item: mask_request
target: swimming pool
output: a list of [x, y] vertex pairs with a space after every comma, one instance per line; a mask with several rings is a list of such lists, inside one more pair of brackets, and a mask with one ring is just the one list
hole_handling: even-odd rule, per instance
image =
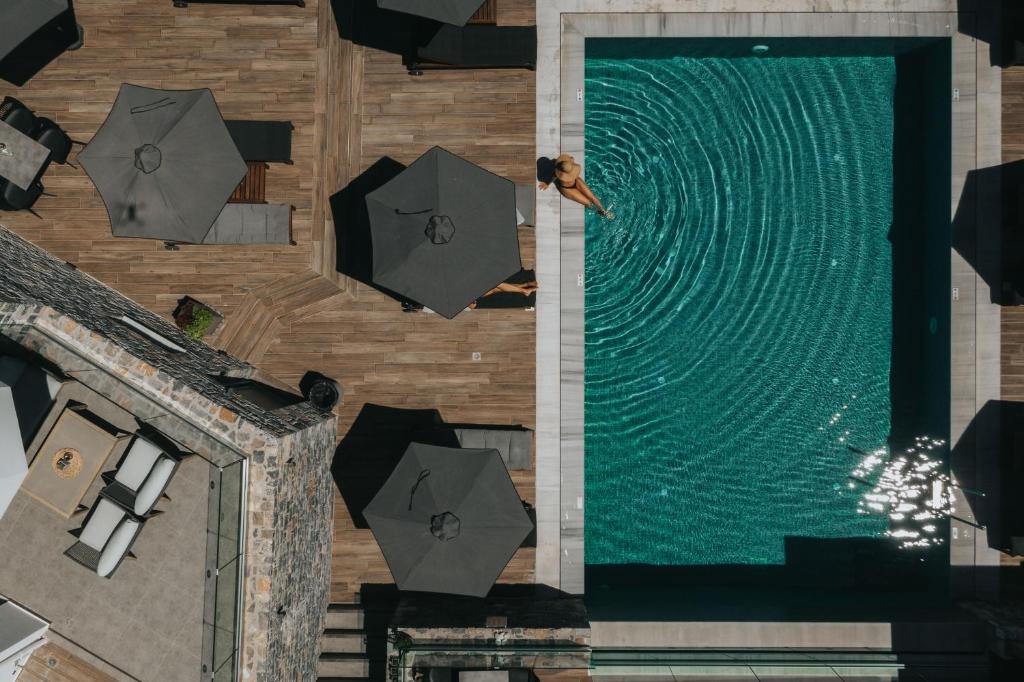
[[923, 431], [941, 439], [948, 431], [948, 392], [931, 389], [948, 381], [948, 316], [941, 304], [948, 281], [948, 234], [928, 235], [927, 217], [949, 199], [909, 168], [920, 164], [926, 102], [903, 90], [909, 53], [936, 48], [909, 41], [717, 40], [587, 40], [585, 139], [587, 181], [617, 216], [613, 222], [588, 213], [585, 232], [585, 560], [587, 564], [718, 565], [785, 564], [787, 538], [872, 538], [885, 533], [886, 517], [856, 513], [862, 490], [848, 478], [865, 451], [882, 447], [896, 435]]

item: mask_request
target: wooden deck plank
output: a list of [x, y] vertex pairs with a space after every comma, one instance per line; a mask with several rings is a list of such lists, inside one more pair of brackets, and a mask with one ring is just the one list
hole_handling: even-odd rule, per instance
[[[1024, 401], [1024, 306], [1003, 306], [1001, 318], [1001, 395], [1004, 400]], [[1024, 66], [1005, 68], [1002, 73], [1002, 161], [1006, 163], [1024, 159]], [[1015, 190], [1004, 187], [1003, 192]]]
[[[112, 238], [104, 206], [82, 167], [52, 166], [42, 181], [54, 198], [43, 196], [35, 207], [42, 221], [27, 213], [3, 214], [0, 220], [19, 233], [169, 318], [178, 298], [189, 294], [230, 316], [246, 291], [266, 283], [268, 273], [283, 274], [279, 264], [282, 251], [298, 257], [290, 271], [308, 268], [312, 257], [312, 176], [317, 155], [313, 140], [317, 48], [318, 0], [309, 0], [305, 9], [196, 4], [186, 9], [174, 8], [171, 3], [148, 0], [80, 0], [75, 4], [77, 17], [87, 31], [83, 49], [63, 55], [20, 89], [0, 81], [0, 96], [11, 95], [64, 126], [73, 138], [88, 141], [105, 119], [121, 83], [128, 82], [155, 87], [211, 88], [226, 119], [291, 119], [296, 128], [293, 138], [295, 166], [276, 164], [266, 170], [266, 201], [295, 204], [293, 231], [295, 246], [239, 250], [232, 246], [182, 246], [180, 251], [164, 251], [158, 242]], [[155, 268], [142, 270], [132, 267], [146, 261]]]
[[21, 675], [18, 679], [22, 682], [114, 682], [114, 679], [51, 641], [34, 651], [29, 659]]

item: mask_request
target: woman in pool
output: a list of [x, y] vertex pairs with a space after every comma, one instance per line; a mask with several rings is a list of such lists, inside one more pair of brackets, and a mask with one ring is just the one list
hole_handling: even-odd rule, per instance
[[[554, 174], [554, 183], [561, 195], [566, 198], [581, 204], [586, 208], [592, 208], [603, 217], [612, 217], [581, 177], [581, 167], [577, 164], [572, 156], [567, 154], [562, 154], [555, 159]], [[550, 183], [546, 182], [540, 182], [539, 187], [542, 191], [547, 189]]]

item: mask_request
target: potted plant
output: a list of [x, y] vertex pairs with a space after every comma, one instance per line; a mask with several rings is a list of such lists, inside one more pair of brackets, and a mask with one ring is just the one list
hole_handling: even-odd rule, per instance
[[174, 313], [175, 324], [187, 334], [192, 340], [200, 340], [206, 336], [213, 334], [223, 321], [222, 315], [209, 306], [195, 299], [187, 296], [180, 301]]

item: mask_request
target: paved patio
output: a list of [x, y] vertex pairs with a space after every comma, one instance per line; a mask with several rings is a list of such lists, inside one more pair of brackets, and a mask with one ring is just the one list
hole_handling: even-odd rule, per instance
[[[67, 531], [80, 527], [84, 513], [66, 519], [21, 490], [0, 522], [0, 545], [13, 550], [0, 553], [0, 584], [5, 595], [27, 606], [47, 620], [55, 632], [122, 671], [140, 679], [154, 679], [153, 672], [159, 670], [171, 680], [198, 680], [201, 667], [207, 526], [209, 464], [198, 456], [185, 459], [166, 491], [172, 501], [162, 501], [157, 507], [166, 512], [148, 521], [132, 550], [139, 559], [125, 561], [109, 579], [101, 578], [62, 554], [75, 540]], [[33, 446], [43, 437], [68, 398], [85, 403], [91, 412], [127, 433], [135, 429], [134, 417], [75, 382], [63, 390], [52, 413], [43, 424]], [[114, 447], [100, 471], [113, 470], [124, 451], [127, 440]], [[104, 482], [97, 476], [82, 500], [85, 505], [93, 505]]]

